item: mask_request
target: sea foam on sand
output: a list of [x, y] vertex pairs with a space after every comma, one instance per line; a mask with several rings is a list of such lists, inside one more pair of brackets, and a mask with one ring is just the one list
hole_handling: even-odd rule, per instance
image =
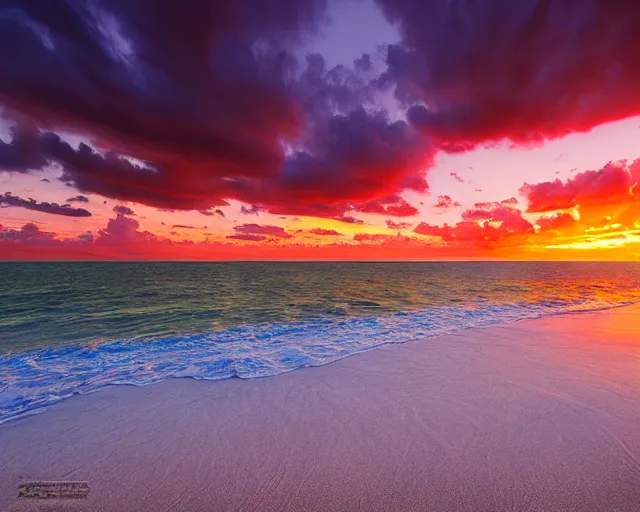
[[[640, 511], [640, 305], [605, 311], [557, 316], [479, 329], [376, 349], [321, 367], [309, 368], [266, 379], [207, 381], [176, 378], [145, 387], [113, 386], [89, 395], [76, 396], [40, 414], [0, 425], [0, 510], [174, 511], [251, 510], [255, 511], [366, 510], [465, 511]], [[59, 501], [18, 499], [18, 485], [33, 480], [87, 481], [91, 489], [86, 499]]]

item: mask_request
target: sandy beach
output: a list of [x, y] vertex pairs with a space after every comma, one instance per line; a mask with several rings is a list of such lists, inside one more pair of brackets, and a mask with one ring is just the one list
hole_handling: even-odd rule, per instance
[[[491, 327], [376, 349], [321, 367], [303, 369], [273, 378], [208, 382], [177, 378], [145, 387], [113, 386], [89, 395], [75, 396], [43, 413], [0, 425], [0, 510], [171, 511], [309, 511], [394, 510], [439, 511], [640, 511], [640, 306], [598, 312], [566, 315]], [[19, 484], [35, 480], [87, 481], [91, 489], [86, 500], [31, 500], [17, 497]]]

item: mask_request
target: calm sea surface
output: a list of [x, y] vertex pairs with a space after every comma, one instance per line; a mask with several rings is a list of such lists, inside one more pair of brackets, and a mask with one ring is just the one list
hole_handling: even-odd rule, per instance
[[474, 327], [565, 312], [607, 308], [640, 301], [640, 263], [444, 263], [331, 263], [0, 263], [0, 422], [41, 408], [76, 393], [88, 392], [107, 385], [122, 383], [141, 385], [172, 377], [215, 379], [237, 376], [247, 378], [273, 375], [305, 366], [318, 365], [388, 343], [399, 343]]

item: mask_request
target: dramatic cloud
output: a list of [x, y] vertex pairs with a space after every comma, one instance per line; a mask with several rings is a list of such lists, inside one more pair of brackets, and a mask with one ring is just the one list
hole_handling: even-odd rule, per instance
[[196, 226], [188, 225], [173, 224], [172, 229], [198, 229]]
[[343, 234], [335, 230], [319, 228], [314, 228], [308, 231], [311, 234], [322, 236], [343, 236]]
[[395, 86], [396, 97], [409, 106], [408, 120], [427, 134], [447, 143], [470, 144], [507, 138], [517, 142], [528, 142], [561, 136], [570, 132], [587, 130], [596, 125], [640, 113], [640, 71], [637, 65], [637, 56], [640, 51], [640, 4], [633, 2], [601, 0], [572, 1], [556, 0], [499, 0], [488, 2], [465, 0], [377, 0], [389, 18], [400, 25], [404, 43], [388, 47], [388, 70], [380, 80], [381, 86]]
[[386, 223], [389, 228], [395, 230], [400, 230], [409, 229], [412, 225], [412, 223], [404, 222], [398, 222], [391, 220], [386, 220]]
[[454, 207], [460, 207], [461, 205], [459, 202], [455, 201], [448, 195], [440, 195], [436, 204], [434, 204], [434, 208], [446, 209]]
[[507, 243], [509, 239], [525, 237], [535, 234], [534, 226], [522, 216], [522, 212], [510, 205], [511, 201], [504, 202], [476, 203], [473, 209], [467, 210], [462, 213], [462, 221], [452, 226], [447, 224], [443, 226], [437, 226], [422, 222], [414, 229], [415, 233], [428, 236], [439, 237], [445, 242], [451, 243], [483, 246], [499, 243]]
[[26, 200], [7, 192], [2, 196], [0, 196], [0, 208], [13, 207], [18, 207], [50, 214], [72, 217], [88, 217], [92, 216], [91, 212], [81, 208], [74, 208], [67, 205], [59, 205], [56, 203], [38, 202], [30, 198]]
[[47, 162], [42, 153], [40, 146], [40, 136], [33, 130], [27, 130], [23, 131], [17, 130], [15, 127], [10, 129], [11, 140], [8, 144], [0, 139], [0, 170], [19, 172], [27, 172], [32, 169], [36, 170], [42, 168]]
[[[359, 74], [372, 71], [368, 55], [357, 60], [352, 70], [340, 65], [328, 70], [323, 56], [311, 53], [301, 67], [290, 48], [315, 30], [325, 20], [324, 0], [278, 0], [266, 4], [259, 0], [195, 2], [186, 9], [167, 2], [116, 2], [96, 1], [84, 7], [64, 3], [52, 9], [19, 3], [0, 12], [0, 83], [0, 100], [19, 121], [28, 120], [44, 131], [16, 129], [11, 142], [0, 145], [0, 168], [16, 172], [42, 168], [51, 161], [62, 167], [62, 180], [83, 192], [162, 208], [206, 211], [234, 199], [250, 204], [259, 204], [272, 213], [302, 215], [321, 210], [320, 204], [332, 209], [331, 218], [341, 217], [354, 205], [370, 210], [369, 203], [407, 190], [426, 191], [425, 171], [432, 164], [435, 147], [419, 132], [402, 121], [392, 121], [384, 110], [374, 105], [371, 87]], [[87, 135], [92, 144], [72, 147], [55, 134], [59, 129]], [[413, 216], [411, 206], [401, 202], [382, 209], [385, 215]]]
[[640, 200], [638, 185], [640, 181], [640, 159], [629, 166], [626, 162], [610, 163], [600, 170], [591, 170], [579, 173], [565, 182], [558, 180], [534, 184], [525, 183], [520, 192], [528, 201], [527, 212], [545, 212], [571, 208], [576, 206], [612, 204], [622, 204], [634, 201]]
[[247, 224], [243, 224], [233, 228], [237, 233], [245, 235], [249, 234], [254, 235], [263, 235], [285, 239], [292, 238], [293, 236], [285, 231], [282, 227], [270, 225]]

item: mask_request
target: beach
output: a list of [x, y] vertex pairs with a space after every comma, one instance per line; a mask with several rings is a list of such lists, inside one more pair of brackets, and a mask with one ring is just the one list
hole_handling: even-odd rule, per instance
[[[110, 386], [93, 393], [75, 396], [42, 413], [0, 424], [0, 510], [172, 511], [249, 510], [255, 511], [356, 510], [472, 511], [640, 511], [640, 305], [594, 312], [559, 315], [469, 330], [450, 335], [377, 348], [324, 366], [301, 369], [270, 378], [211, 381], [173, 378], [150, 386]], [[83, 481], [91, 487], [87, 498], [74, 500], [36, 500], [17, 497], [19, 484], [38, 480]]]

